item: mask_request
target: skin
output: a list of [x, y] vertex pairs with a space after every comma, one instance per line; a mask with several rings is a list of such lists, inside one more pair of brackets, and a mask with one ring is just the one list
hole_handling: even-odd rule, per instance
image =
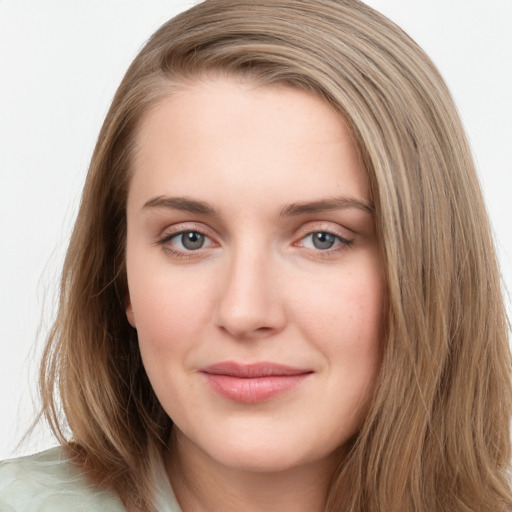
[[[166, 467], [183, 511], [322, 511], [329, 481], [350, 439], [357, 433], [368, 407], [378, 370], [383, 298], [382, 268], [374, 225], [367, 175], [345, 122], [331, 107], [310, 93], [285, 87], [264, 87], [225, 77], [208, 77], [177, 88], [145, 116], [139, 130], [127, 206], [127, 318], [137, 330], [142, 358], [156, 395], [175, 424]], [[243, 404], [215, 392], [201, 369], [222, 360], [240, 363], [273, 362], [307, 370], [309, 374], [296, 385], [268, 399]], [[183, 231], [204, 234], [203, 245], [192, 251], [184, 245]], [[331, 233], [332, 248], [317, 247], [313, 233]], [[191, 207], [190, 203], [170, 198], [184, 198], [207, 204], [212, 211]]]

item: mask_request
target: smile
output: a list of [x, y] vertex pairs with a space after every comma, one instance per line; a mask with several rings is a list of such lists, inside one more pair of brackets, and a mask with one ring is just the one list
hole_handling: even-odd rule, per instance
[[213, 390], [225, 398], [236, 402], [247, 403], [258, 403], [272, 398], [293, 388], [302, 382], [313, 373], [311, 370], [291, 367], [272, 363], [260, 363], [247, 365], [230, 362], [223, 362], [206, 367], [200, 370]]

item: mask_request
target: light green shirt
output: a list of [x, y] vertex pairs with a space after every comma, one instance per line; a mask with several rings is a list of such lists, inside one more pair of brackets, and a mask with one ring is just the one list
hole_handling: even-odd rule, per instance
[[[70, 462], [61, 446], [34, 455], [0, 462], [0, 512], [126, 512], [126, 509], [116, 494], [112, 491], [100, 490], [88, 483], [80, 468]], [[181, 512], [162, 464], [158, 471], [156, 485], [157, 493], [156, 497], [157, 511], [162, 512]]]

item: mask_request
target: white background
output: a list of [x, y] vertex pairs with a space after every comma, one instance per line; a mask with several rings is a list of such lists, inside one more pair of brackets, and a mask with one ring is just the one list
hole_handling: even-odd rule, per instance
[[[34, 415], [38, 358], [55, 308], [58, 277], [67, 241], [76, 211], [87, 167], [97, 135], [113, 94], [127, 67], [149, 35], [174, 14], [193, 4], [193, 0], [0, 0], [0, 401], [0, 459], [43, 449], [55, 443], [42, 425], [23, 446], [16, 446]], [[512, 0], [372, 0], [367, 2], [403, 27], [431, 56], [445, 77], [454, 95], [470, 138], [495, 231], [506, 285], [512, 289], [512, 33]]]

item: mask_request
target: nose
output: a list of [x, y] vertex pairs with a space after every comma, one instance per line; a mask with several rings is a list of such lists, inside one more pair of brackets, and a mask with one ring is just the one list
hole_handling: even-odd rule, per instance
[[282, 291], [280, 287], [281, 281], [279, 274], [279, 270], [266, 251], [259, 251], [241, 250], [234, 251], [226, 265], [225, 271], [220, 279], [219, 296], [214, 316], [214, 323], [221, 329], [238, 339], [251, 339], [268, 337], [282, 330], [286, 323], [286, 315]]

